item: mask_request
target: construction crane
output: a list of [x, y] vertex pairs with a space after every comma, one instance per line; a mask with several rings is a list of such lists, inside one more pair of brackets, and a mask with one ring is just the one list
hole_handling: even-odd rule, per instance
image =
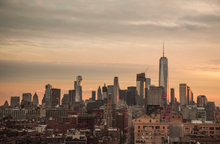
[[149, 68], [149, 66], [145, 71], [144, 73], [146, 73]]

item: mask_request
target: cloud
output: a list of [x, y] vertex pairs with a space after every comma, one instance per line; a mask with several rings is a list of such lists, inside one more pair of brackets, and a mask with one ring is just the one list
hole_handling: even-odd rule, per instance
[[[170, 31], [176, 30], [177, 31], [182, 29], [187, 32], [193, 30], [203, 30], [204, 27], [209, 28], [215, 28], [219, 26], [215, 25], [211, 22], [218, 22], [219, 16], [218, 14], [213, 15], [205, 13], [192, 14], [193, 11], [188, 7], [182, 8], [186, 5], [190, 4], [189, 0], [185, 2], [178, 2], [170, 0], [172, 4], [158, 0], [154, 1], [155, 2], [147, 1], [143, 2], [134, 0], [118, 1], [115, 0], [111, 1], [105, 1], [95, 0], [91, 2], [89, 1], [67, 1], [63, 2], [56, 0], [52, 2], [48, 1], [39, 1], [41, 2], [34, 1], [30, 3], [29, 1], [16, 2], [8, 0], [2, 0], [0, 7], [1, 11], [0, 16], [0, 28], [1, 36], [10, 38], [12, 37], [23, 38], [31, 37], [35, 38], [40, 36], [46, 38], [53, 38], [57, 39], [60, 37], [64, 38], [73, 37], [77, 38], [84, 37], [95, 37], [110, 36], [114, 37], [119, 35], [127, 37], [127, 34], [135, 34], [140, 37], [147, 33], [157, 31], [158, 29]], [[194, 5], [198, 5], [201, 3], [193, 3]], [[207, 3], [205, 6], [210, 7]], [[166, 32], [160, 31], [161, 34]]]

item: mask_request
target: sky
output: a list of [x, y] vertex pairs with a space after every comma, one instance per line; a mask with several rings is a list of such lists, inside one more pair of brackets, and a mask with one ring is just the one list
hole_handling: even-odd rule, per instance
[[83, 77], [83, 99], [87, 99], [91, 97], [91, 90], [97, 90], [99, 86], [108, 85], [113, 85], [114, 76], [119, 76], [119, 84], [121, 89], [136, 85], [136, 74], [143, 72], [149, 67], [146, 73], [146, 77], [152, 78], [152, 84], [158, 87], [159, 75], [159, 60], [163, 52], [163, 41], [164, 43], [165, 55], [168, 59], [169, 83], [169, 88], [175, 88], [175, 96], [179, 101], [179, 83], [185, 83], [193, 90], [195, 102], [198, 95], [206, 95], [209, 101], [213, 101], [220, 106], [220, 7], [220, 0], [152, 0], [64, 0], [0, 0], [0, 105], [4, 104], [5, 100], [10, 103], [10, 96], [18, 96], [22, 97], [22, 93], [30, 92], [33, 96], [35, 91], [39, 97], [40, 104], [45, 91], [45, 85], [50, 84], [55, 88], [61, 88], [61, 98], [70, 89], [74, 89], [74, 81], [79, 74]]

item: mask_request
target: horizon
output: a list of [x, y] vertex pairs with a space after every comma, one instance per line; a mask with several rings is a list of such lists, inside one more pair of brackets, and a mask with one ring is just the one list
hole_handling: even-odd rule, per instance
[[220, 43], [219, 39], [220, 35], [220, 11], [219, 6], [220, 2], [216, 0], [206, 1], [179, 1], [171, 0], [168, 2], [158, 0], [145, 2], [133, 0], [120, 1], [114, 0], [105, 0], [83, 1], [79, 0], [62, 2], [58, 0], [50, 1], [35, 0], [31, 1], [3, 0], [0, 3], [0, 82], [0, 106], [7, 100], [10, 105], [10, 96], [20, 96], [20, 101], [23, 93], [31, 92], [32, 97], [36, 91], [41, 104], [46, 84], [51, 84], [53, 88], [57, 88], [61, 89], [61, 101], [63, 96], [69, 90], [74, 88], [74, 83], [76, 76], [82, 75], [83, 100], [90, 98], [94, 89], [96, 92], [99, 86], [108, 85], [113, 85], [115, 76], [119, 77], [119, 85], [121, 89], [125, 89], [130, 86], [136, 86], [136, 74], [143, 72], [149, 67], [146, 73], [146, 78], [151, 78], [152, 85], [159, 86], [159, 60], [163, 55], [163, 41], [164, 43], [164, 55], [168, 60], [169, 92], [171, 87], [175, 89], [175, 96], [179, 102], [179, 83], [186, 83], [191, 89], [194, 94], [195, 103], [198, 95], [206, 95], [208, 101], [214, 101], [216, 106], [220, 106], [220, 66], [219, 49]]

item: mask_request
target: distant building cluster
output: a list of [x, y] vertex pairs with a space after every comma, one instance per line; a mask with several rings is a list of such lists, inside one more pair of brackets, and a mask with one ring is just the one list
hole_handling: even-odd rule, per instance
[[179, 83], [179, 101], [177, 101], [174, 88], [169, 89], [168, 64], [168, 59], [163, 55], [159, 61], [159, 84], [156, 86], [151, 84], [151, 78], [146, 78], [146, 71], [136, 74], [136, 86], [128, 86], [127, 89], [120, 89], [119, 83], [119, 79], [116, 75], [113, 80], [112, 84], [108, 85], [98, 86], [99, 89], [91, 91], [91, 98], [83, 100], [82, 89], [82, 76], [77, 76], [73, 88], [68, 91], [61, 99], [61, 89], [52, 87], [49, 83], [45, 87], [45, 91], [41, 106], [36, 92], [32, 97], [32, 93], [23, 93], [20, 101], [20, 96], [11, 96], [10, 106], [7, 100], [0, 108], [0, 143], [13, 143], [20, 144], [27, 143], [82, 144], [119, 144], [123, 143], [130, 144], [140, 144], [144, 143], [148, 144], [167, 144], [184, 143], [188, 144], [207, 143], [220, 143], [220, 112], [219, 107], [215, 106], [215, 102], [208, 101], [208, 97], [204, 95], [199, 95], [195, 99], [191, 87], [185, 83]]

